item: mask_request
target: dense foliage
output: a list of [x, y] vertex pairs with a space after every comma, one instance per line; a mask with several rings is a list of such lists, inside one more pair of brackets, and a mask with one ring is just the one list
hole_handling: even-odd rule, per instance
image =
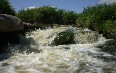
[[37, 9], [37, 7], [33, 9], [23, 9], [18, 12], [17, 16], [23, 20], [23, 21], [28, 22], [34, 24], [75, 24], [76, 23], [77, 15], [76, 17], [77, 14], [75, 12], [71, 11], [67, 11], [59, 9], [54, 7], [48, 6], [44, 6], [42, 7], [38, 7]]
[[15, 15], [15, 11], [12, 7], [8, 1], [9, 0], [0, 0], [0, 14], [4, 14]]
[[79, 17], [76, 22], [77, 22], [77, 24], [83, 27], [87, 27], [93, 30], [103, 30], [105, 32], [114, 32], [116, 29], [115, 30], [116, 26], [116, 3], [111, 3], [113, 4], [102, 4], [90, 7], [85, 8], [81, 14], [80, 13]]

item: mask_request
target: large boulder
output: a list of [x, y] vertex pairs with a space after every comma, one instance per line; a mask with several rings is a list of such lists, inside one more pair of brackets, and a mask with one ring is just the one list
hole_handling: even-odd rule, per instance
[[70, 44], [74, 43], [74, 33], [72, 31], [68, 30], [66, 31], [65, 31], [58, 33], [56, 37], [53, 42], [55, 46], [56, 45], [63, 45]]
[[5, 14], [0, 14], [0, 52], [6, 51], [4, 50], [7, 49], [9, 44], [18, 44], [20, 41], [20, 34], [23, 35], [25, 34], [24, 29], [24, 25], [22, 21], [18, 18], [14, 16]]
[[22, 30], [24, 29], [24, 25], [22, 21], [18, 18], [14, 16], [5, 14], [0, 14], [0, 32], [11, 32], [15, 31]]

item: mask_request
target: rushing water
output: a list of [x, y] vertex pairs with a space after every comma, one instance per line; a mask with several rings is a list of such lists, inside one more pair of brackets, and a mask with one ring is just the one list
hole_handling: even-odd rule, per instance
[[[106, 41], [108, 40], [103, 37], [100, 37], [97, 33], [89, 31], [90, 30], [83, 30], [85, 31], [84, 34], [80, 32], [81, 30], [78, 29], [73, 27], [60, 27], [56, 28], [51, 28], [43, 30], [38, 30], [28, 33], [27, 32], [26, 38], [22, 36], [21, 39], [20, 44], [18, 45], [13, 46], [9, 46], [10, 51], [11, 49], [12, 55], [8, 54], [6, 54], [10, 57], [4, 60], [0, 61], [0, 73], [115, 73], [116, 71], [116, 62], [114, 61], [108, 61], [103, 59], [102, 57], [112, 57], [112, 55], [101, 51], [100, 50], [99, 48], [96, 48], [97, 45], [102, 44]], [[76, 44], [62, 45], [55, 46], [51, 44], [54, 40], [54, 39], [57, 35], [59, 33], [66, 30], [70, 30], [74, 32], [75, 36], [74, 35]], [[2, 54], [1, 53], [0, 57], [5, 57], [6, 53]]]

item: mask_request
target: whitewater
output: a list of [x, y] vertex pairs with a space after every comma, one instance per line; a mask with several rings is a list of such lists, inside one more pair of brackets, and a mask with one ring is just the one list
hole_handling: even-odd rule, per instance
[[[22, 36], [21, 35], [20, 42], [18, 45], [9, 45], [10, 53], [6, 53], [0, 54], [0, 58], [7, 58], [0, 61], [0, 73], [115, 73], [116, 71], [116, 61], [111, 61], [107, 60], [109, 59], [114, 56], [110, 54], [105, 52], [101, 51], [99, 47], [98, 49], [97, 46], [105, 43], [105, 42], [109, 40], [105, 38], [101, 35], [100, 35], [96, 32], [92, 31], [88, 29], [84, 29], [82, 30], [76, 27], [68, 26], [70, 27], [63, 27], [64, 26], [60, 27], [48, 28], [41, 30], [43, 29], [37, 29], [36, 31], [28, 32], [26, 33], [26, 37]], [[54, 40], [58, 33], [65, 31], [67, 30], [71, 30], [75, 35], [74, 36], [75, 43], [73, 43], [65, 45], [56, 45], [52, 44]], [[80, 32], [84, 32], [84, 34], [82, 33]], [[104, 58], [108, 58], [108, 59], [104, 59]], [[5, 57], [7, 56], [8, 58]]]

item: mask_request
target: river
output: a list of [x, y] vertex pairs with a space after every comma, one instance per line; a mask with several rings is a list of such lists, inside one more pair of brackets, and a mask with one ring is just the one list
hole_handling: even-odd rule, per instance
[[[107, 57], [110, 59], [110, 58], [114, 56], [110, 54], [102, 51], [98, 48], [96, 46], [104, 43], [108, 40], [103, 37], [99, 35], [94, 35], [95, 32], [93, 32], [87, 29], [83, 30], [84, 32], [85, 30], [85, 34], [83, 35], [80, 33], [79, 33], [80, 29], [73, 27], [69, 26], [71, 27], [62, 27], [48, 28], [43, 30], [39, 29], [35, 30], [37, 31], [28, 32], [26, 35], [26, 37], [22, 36], [21, 35], [20, 44], [16, 45], [9, 45], [9, 49], [12, 51], [10, 53], [6, 53], [0, 54], [0, 58], [5, 57], [6, 59], [1, 60], [0, 63], [0, 73], [115, 73], [116, 71], [116, 61], [108, 61]], [[57, 35], [59, 33], [66, 30], [70, 30], [74, 32], [74, 34], [78, 34], [74, 36], [76, 43], [69, 44], [65, 45], [52, 45], [52, 43]], [[90, 36], [90, 38], [89, 39], [86, 37]], [[91, 32], [93, 33], [90, 33]]]

